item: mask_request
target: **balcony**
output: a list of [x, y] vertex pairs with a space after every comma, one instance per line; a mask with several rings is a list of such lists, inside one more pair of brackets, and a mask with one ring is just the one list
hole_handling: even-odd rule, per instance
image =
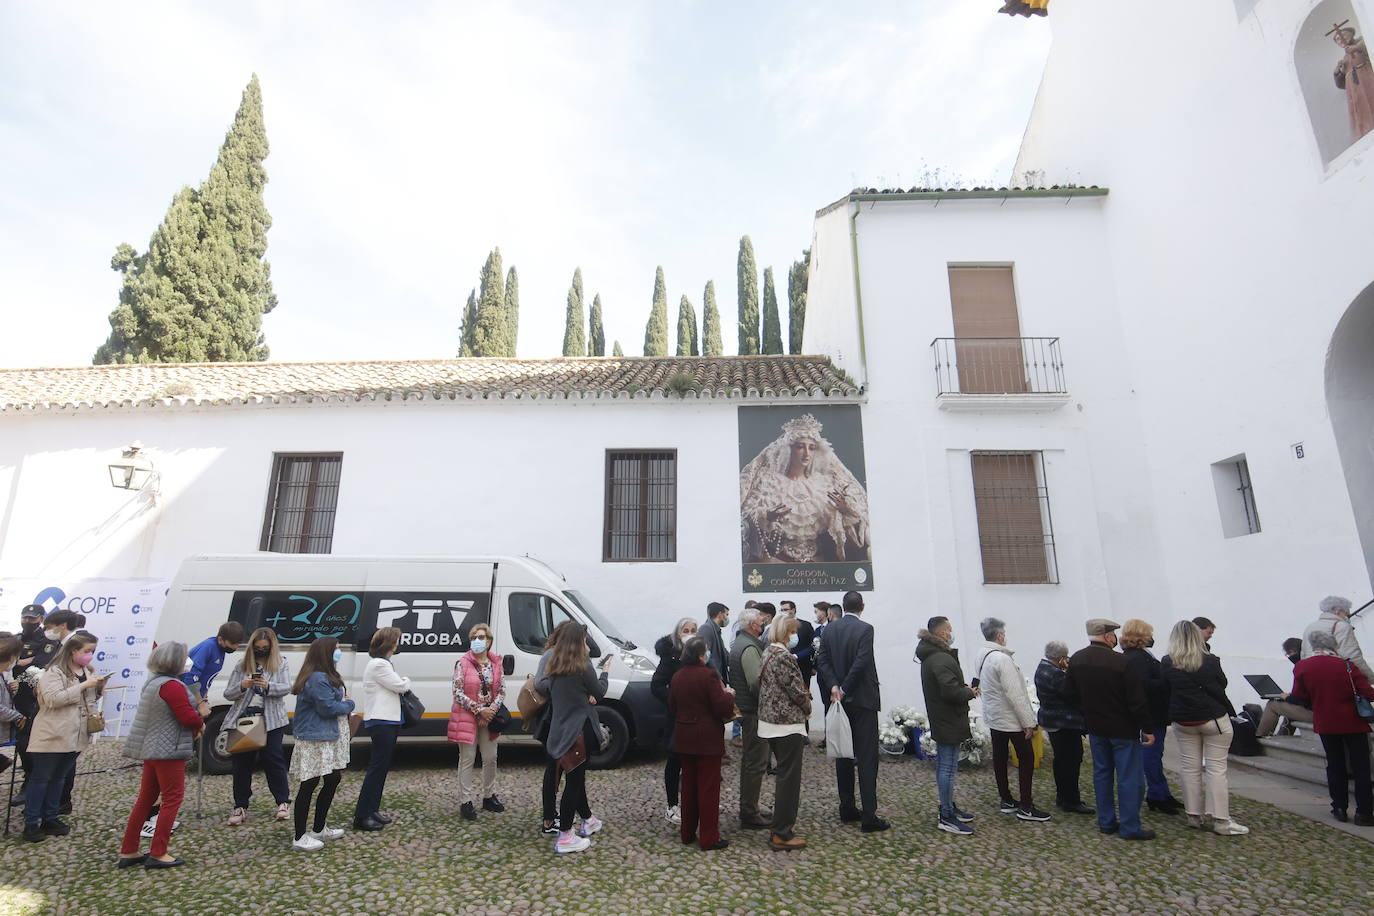
[[1041, 411], [1058, 409], [1069, 401], [1064, 375], [1059, 338], [936, 338], [932, 344], [939, 408], [946, 410], [986, 410]]

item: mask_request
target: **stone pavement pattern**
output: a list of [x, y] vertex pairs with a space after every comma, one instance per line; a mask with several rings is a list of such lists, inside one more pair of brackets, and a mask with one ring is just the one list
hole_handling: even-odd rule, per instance
[[[977, 815], [975, 837], [953, 837], [934, 828], [935, 786], [931, 764], [908, 757], [885, 759], [880, 770], [880, 802], [894, 829], [867, 836], [836, 818], [833, 772], [822, 753], [807, 749], [800, 833], [812, 844], [804, 851], [780, 854], [767, 848], [767, 832], [739, 832], [729, 815], [737, 801], [736, 771], [729, 766], [722, 798], [729, 849], [708, 854], [684, 845], [663, 818], [662, 758], [636, 756], [621, 770], [589, 774], [591, 806], [607, 823], [588, 852], [558, 857], [537, 830], [542, 762], [532, 750], [504, 748], [498, 792], [510, 810], [469, 823], [460, 819], [452, 748], [402, 749], [383, 804], [397, 822], [378, 834], [353, 833], [313, 854], [289, 849], [289, 826], [272, 821], [261, 775], [248, 825], [223, 827], [230, 796], [229, 777], [205, 778], [206, 819], [195, 820], [196, 779], [192, 776], [172, 850], [189, 860], [186, 867], [160, 872], [113, 868], [120, 834], [137, 786], [137, 768], [81, 778], [71, 836], [28, 845], [12, 837], [0, 846], [0, 916], [158, 914], [598, 914], [960, 914], [1069, 913], [1368, 914], [1374, 911], [1374, 845], [1260, 802], [1237, 798], [1233, 815], [1254, 831], [1247, 837], [1226, 838], [1189, 830], [1178, 817], [1146, 816], [1160, 838], [1148, 844], [1099, 835], [1094, 818], [1057, 814], [1049, 824], [1024, 823], [997, 813], [990, 769], [960, 772], [960, 803]], [[347, 827], [362, 775], [350, 769], [341, 787], [330, 824]], [[83, 756], [82, 771], [123, 765], [113, 746], [104, 745]], [[1036, 801], [1047, 808], [1054, 795], [1048, 771], [1036, 774]]]

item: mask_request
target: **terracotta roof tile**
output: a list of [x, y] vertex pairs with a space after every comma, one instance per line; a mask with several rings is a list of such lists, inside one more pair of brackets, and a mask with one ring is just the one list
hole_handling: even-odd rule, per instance
[[209, 363], [100, 366], [67, 368], [0, 369], [0, 411], [54, 409], [203, 406], [373, 400], [596, 398], [705, 397], [757, 399], [792, 398], [857, 398], [862, 391], [824, 356], [502, 359], [475, 359], [288, 363]]

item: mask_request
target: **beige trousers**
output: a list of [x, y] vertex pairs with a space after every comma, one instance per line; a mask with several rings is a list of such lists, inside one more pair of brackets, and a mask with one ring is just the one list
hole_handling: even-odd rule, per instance
[[[484, 798], [493, 795], [497, 772], [497, 741], [491, 738], [488, 729], [478, 726], [476, 744], [459, 744], [460, 751], [458, 772], [460, 793], [463, 801], [472, 803], [477, 807]], [[476, 791], [473, 775], [476, 752], [480, 747], [482, 758], [482, 788], [480, 796]]]
[[1172, 727], [1179, 754], [1179, 765], [1186, 812], [1191, 815], [1209, 814], [1222, 822], [1229, 820], [1227, 769], [1227, 755], [1233, 736], [1232, 725], [1228, 716], [1222, 716], [1198, 726], [1191, 726], [1175, 723]]

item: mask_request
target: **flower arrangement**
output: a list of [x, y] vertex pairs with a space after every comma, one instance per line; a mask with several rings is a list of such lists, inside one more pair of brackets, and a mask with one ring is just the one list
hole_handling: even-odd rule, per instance
[[907, 729], [889, 719], [880, 724], [878, 732], [879, 743], [883, 750], [889, 754], [898, 755], [905, 753], [908, 733]]
[[932, 734], [927, 730], [921, 735], [920, 742], [920, 749], [923, 755], [928, 758], [934, 758], [937, 753], [936, 743]]
[[971, 737], [963, 741], [960, 746], [960, 762], [966, 761], [971, 766], [981, 766], [991, 755], [991, 738], [989, 729], [982, 723], [981, 717], [971, 713], [970, 718]]
[[910, 705], [894, 707], [888, 714], [890, 721], [907, 729], [920, 729], [927, 730], [929, 726], [929, 721], [926, 715], [920, 712]]
[[15, 680], [32, 688], [36, 689], [40, 678], [44, 673], [44, 669], [31, 665], [23, 670]]

